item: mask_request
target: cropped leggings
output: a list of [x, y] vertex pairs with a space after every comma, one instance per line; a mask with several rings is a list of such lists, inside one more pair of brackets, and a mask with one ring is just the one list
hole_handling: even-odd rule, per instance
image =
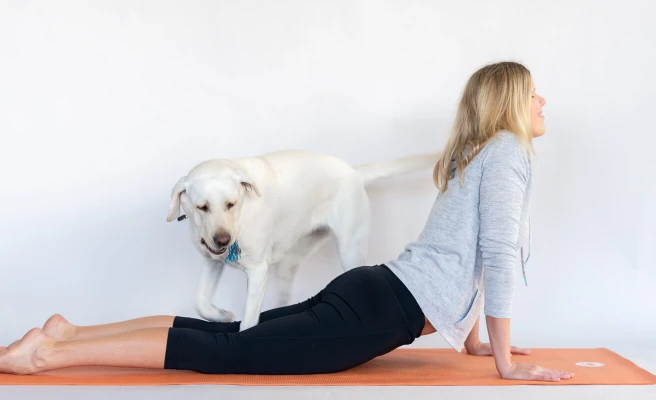
[[425, 323], [424, 315], [413, 296], [401, 281], [384, 265], [355, 268], [339, 275], [315, 296], [304, 302], [263, 312], [260, 316], [259, 324], [239, 333], [239, 322], [217, 323], [177, 316], [168, 334], [164, 368], [169, 369], [181, 369], [213, 374], [310, 374], [338, 372], [357, 366], [403, 345], [410, 344], [420, 335]]

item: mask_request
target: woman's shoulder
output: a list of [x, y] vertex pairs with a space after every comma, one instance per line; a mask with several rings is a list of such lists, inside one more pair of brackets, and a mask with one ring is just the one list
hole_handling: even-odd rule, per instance
[[522, 149], [523, 145], [519, 137], [515, 134], [511, 132], [505, 131], [500, 131], [493, 137], [489, 140], [485, 147], [487, 148], [494, 149], [502, 148], [503, 149]]
[[525, 165], [529, 162], [529, 156], [530, 154], [527, 148], [516, 134], [505, 131], [500, 131], [485, 145], [483, 151], [485, 155], [483, 159], [483, 164], [489, 163], [491, 162], [496, 164], [500, 162], [507, 163], [517, 163]]

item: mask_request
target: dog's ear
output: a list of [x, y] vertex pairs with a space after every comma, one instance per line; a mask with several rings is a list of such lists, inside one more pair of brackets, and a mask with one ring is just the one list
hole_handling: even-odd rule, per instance
[[257, 197], [261, 197], [261, 194], [257, 186], [248, 175], [245, 171], [244, 171], [240, 169], [236, 171], [241, 184], [242, 184], [247, 191], [249, 191], [253, 190], [259, 196]]
[[169, 208], [168, 213], [167, 222], [171, 222], [179, 216], [180, 212], [180, 199], [182, 194], [186, 189], [186, 175], [185, 177], [180, 178], [172, 190]]

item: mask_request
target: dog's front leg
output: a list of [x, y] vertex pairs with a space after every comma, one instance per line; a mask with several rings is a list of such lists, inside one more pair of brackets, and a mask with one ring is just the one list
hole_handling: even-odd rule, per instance
[[240, 325], [240, 332], [258, 324], [258, 323], [267, 283], [269, 268], [267, 261], [261, 261], [261, 262], [252, 266], [244, 267], [247, 274], [247, 296], [244, 315]]
[[201, 317], [209, 321], [218, 322], [228, 322], [233, 321], [234, 315], [230, 312], [226, 310], [220, 309], [212, 305], [212, 299], [218, 283], [218, 280], [224, 268], [224, 262], [216, 261], [209, 259], [205, 259], [201, 271], [201, 277], [197, 295], [196, 310]]

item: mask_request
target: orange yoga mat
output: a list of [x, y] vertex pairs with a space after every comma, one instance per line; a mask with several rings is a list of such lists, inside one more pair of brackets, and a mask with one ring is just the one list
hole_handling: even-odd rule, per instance
[[137, 369], [131, 368], [81, 367], [62, 369], [29, 376], [20, 376], [0, 374], [0, 385], [61, 385], [116, 386], [194, 385], [200, 384], [271, 386], [489, 386], [539, 384], [562, 385], [641, 385], [656, 384], [656, 377], [628, 360], [607, 349], [534, 349], [530, 356], [513, 356], [514, 361], [536, 364], [546, 367], [575, 373], [575, 378], [555, 383], [504, 380], [498, 377], [492, 357], [478, 357], [458, 353], [450, 349], [414, 349], [402, 348], [344, 372], [316, 375], [280, 375], [276, 376], [254, 375], [208, 375], [187, 371]]

